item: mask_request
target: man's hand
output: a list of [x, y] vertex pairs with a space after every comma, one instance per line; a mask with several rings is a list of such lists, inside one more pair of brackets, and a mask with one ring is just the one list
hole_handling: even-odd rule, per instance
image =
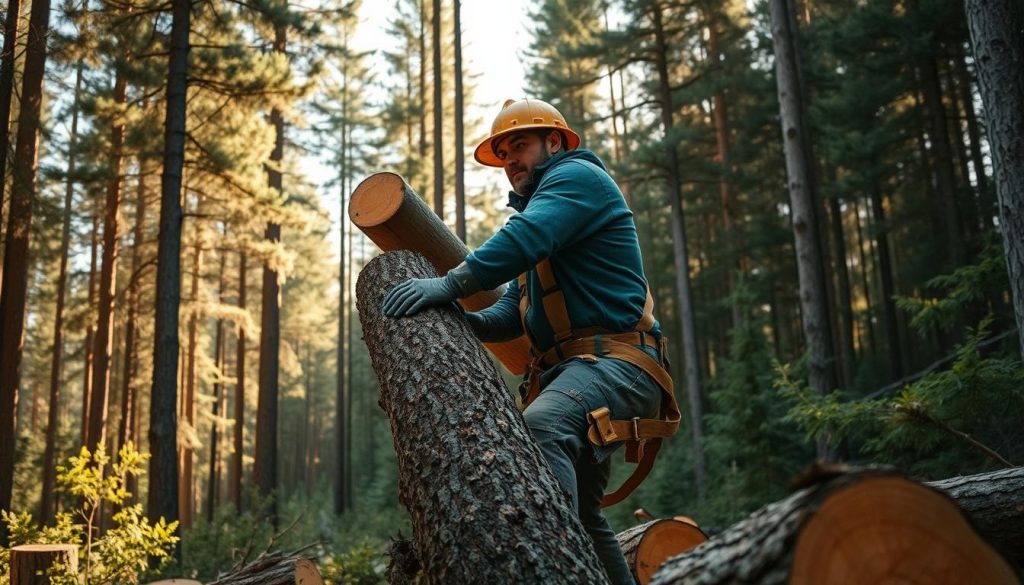
[[387, 317], [405, 317], [416, 314], [428, 307], [436, 307], [470, 295], [480, 290], [480, 284], [464, 261], [440, 278], [411, 278], [392, 289], [384, 298], [384, 303], [381, 307]]
[[452, 279], [443, 276], [442, 278], [410, 279], [395, 286], [386, 296], [383, 302], [382, 309], [386, 316], [395, 318], [413, 315], [428, 307], [448, 304], [457, 298], [459, 292]]

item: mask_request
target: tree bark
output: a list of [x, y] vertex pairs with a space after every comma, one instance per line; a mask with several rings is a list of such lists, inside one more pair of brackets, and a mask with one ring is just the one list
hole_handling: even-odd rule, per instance
[[[15, 47], [18, 34], [18, 26], [21, 15], [21, 5], [20, 0], [8, 0], [3, 33], [4, 38], [0, 60], [0, 177], [6, 177], [7, 155], [10, 144], [9, 136], [11, 107], [13, 95], [15, 67]], [[0, 220], [2, 220], [6, 185], [6, 180], [0, 182]], [[0, 272], [0, 281], [2, 281], [2, 272]]]
[[703, 427], [703, 393], [699, 366], [700, 358], [696, 332], [693, 297], [689, 269], [689, 260], [684, 211], [682, 207], [682, 192], [678, 156], [675, 144], [672, 140], [673, 116], [670, 79], [668, 69], [668, 48], [665, 36], [661, 3], [653, 3], [651, 15], [656, 41], [656, 53], [655, 58], [658, 75], [658, 99], [663, 132], [666, 170], [668, 177], [668, 195], [670, 200], [672, 232], [678, 301], [678, 310], [682, 346], [680, 350], [684, 367], [692, 438], [694, 477], [699, 501], [703, 501], [705, 493], [705, 461]]
[[381, 391], [379, 403], [390, 418], [399, 471], [399, 498], [412, 517], [413, 536], [426, 583], [541, 583], [557, 576], [560, 583], [606, 583], [606, 577], [590, 541], [527, 430], [511, 396], [466, 323], [454, 309], [429, 309], [415, 316], [397, 320], [385, 318], [379, 309], [384, 296], [393, 286], [411, 277], [432, 277], [436, 274], [426, 259], [409, 251], [387, 253], [372, 260], [361, 272], [357, 285], [358, 312]]
[[[245, 420], [245, 397], [246, 379], [245, 375], [246, 351], [246, 331], [244, 326], [238, 326], [236, 341], [236, 383], [234, 399], [234, 423], [233, 432], [234, 452], [232, 457], [231, 486], [231, 499], [234, 503], [238, 512], [242, 511], [242, 488]], [[247, 262], [246, 252], [242, 251], [239, 255], [238, 306], [242, 311], [246, 312]]]
[[[219, 469], [219, 437], [218, 430], [221, 413], [223, 379], [225, 374], [224, 320], [222, 317], [217, 319], [214, 344], [215, 352], [214, 361], [216, 369], [213, 385], [213, 397], [210, 448], [208, 475], [208, 483], [206, 517], [208, 522], [212, 522], [219, 495], [218, 485]], [[218, 296], [220, 305], [224, 305], [224, 278], [226, 262], [226, 251], [221, 249], [218, 279]]]
[[96, 202], [91, 200], [89, 211], [92, 215], [92, 222], [89, 271], [87, 290], [86, 328], [83, 351], [83, 375], [80, 441], [84, 445], [88, 440], [89, 429], [90, 403], [92, 396], [92, 375], [94, 360], [94, 336], [95, 332], [94, 309], [94, 304], [96, 296], [96, 287], [100, 230], [99, 219], [96, 209], [92, 207]]
[[149, 519], [163, 518], [170, 522], [178, 519], [177, 420], [176, 416], [179, 307], [180, 303], [180, 261], [182, 216], [181, 203], [186, 123], [187, 59], [189, 48], [190, 14], [191, 4], [190, 0], [172, 0], [172, 21], [165, 122], [163, 172], [161, 178], [160, 230], [158, 244], [154, 344], [160, 350], [154, 352], [149, 439], [150, 446]]
[[908, 583], [966, 583], [1011, 584], [1019, 582], [1010, 564], [974, 530], [963, 511], [945, 494], [892, 472], [870, 470], [836, 474], [826, 473], [813, 484], [798, 490], [785, 499], [765, 506], [701, 546], [666, 562], [653, 578], [652, 585], [700, 583], [709, 585], [740, 582], [753, 584], [826, 583], [870, 584], [897, 581]]
[[[191, 305], [187, 328], [187, 341], [184, 372], [184, 389], [181, 408], [182, 422], [186, 430], [185, 437], [196, 436], [196, 418], [195, 413], [196, 401], [198, 329], [199, 325], [199, 285], [203, 261], [204, 235], [202, 224], [197, 223], [192, 262], [189, 300]], [[192, 528], [196, 496], [194, 490], [194, 474], [195, 452], [192, 439], [187, 438], [180, 444], [179, 508], [181, 528], [187, 530]], [[202, 195], [194, 207], [196, 216], [202, 215]]]
[[56, 566], [62, 566], [68, 575], [77, 575], [78, 559], [78, 545], [72, 544], [31, 544], [16, 546], [11, 549], [10, 564], [10, 585], [47, 585], [51, 582], [46, 573]]
[[315, 564], [311, 560], [294, 555], [286, 555], [279, 553], [262, 555], [242, 568], [220, 577], [208, 585], [322, 585], [324, 582]]
[[693, 548], [708, 540], [707, 537], [696, 524], [676, 517], [648, 521], [617, 534], [618, 541], [634, 577], [640, 585], [647, 585], [655, 573], [666, 560]]
[[965, 6], [983, 103], [999, 207], [999, 223], [1004, 246], [1021, 355], [1024, 360], [1024, 162], [1024, 78], [1020, 75], [1024, 67], [1024, 8], [1016, 0], [966, 0]]
[[[257, 410], [254, 474], [255, 485], [261, 496], [271, 498], [267, 512], [272, 524], [277, 525], [278, 498], [274, 496], [277, 485], [277, 463], [278, 448], [277, 441], [279, 398], [280, 302], [281, 289], [276, 268], [264, 261], [262, 289], [259, 379], [259, 394]], [[281, 110], [273, 108], [271, 112], [271, 123], [275, 130], [275, 146], [272, 152], [268, 169], [268, 185], [280, 195], [284, 194], [281, 168], [284, 146], [284, 120]], [[275, 27], [274, 51], [285, 53], [287, 41], [285, 24], [279, 22]], [[281, 241], [281, 227], [278, 223], [269, 222], [264, 233], [265, 240], [274, 246]]]
[[[828, 394], [835, 386], [834, 352], [832, 346], [827, 304], [828, 298], [824, 285], [822, 252], [816, 213], [816, 187], [812, 168], [814, 157], [809, 150], [810, 141], [805, 121], [803, 92], [801, 86], [791, 8], [786, 0], [772, 0], [769, 4], [782, 128], [790, 201], [790, 211], [796, 251], [800, 296], [801, 316], [806, 350], [809, 355], [809, 380], [811, 388], [820, 395]], [[827, 457], [827, 438], [819, 438], [818, 453], [820, 457]]]
[[1024, 467], [1016, 467], [991, 472], [930, 482], [926, 484], [944, 492], [956, 501], [958, 505], [966, 511], [979, 531], [1000, 547], [1001, 551], [1016, 562], [1019, 567], [1024, 565], [1024, 490]]
[[[13, 486], [14, 449], [9, 447], [15, 444], [17, 396], [19, 390], [29, 272], [29, 252], [33, 212], [37, 195], [38, 143], [50, 9], [50, 0], [35, 0], [32, 4], [23, 73], [21, 99], [16, 140], [15, 160], [4, 252], [2, 284], [0, 288], [0, 365], [0, 444], [7, 447], [0, 449], [0, 509], [10, 510]], [[0, 547], [7, 544], [7, 529], [4, 525], [0, 530]]]
[[[146, 179], [149, 171], [143, 159], [138, 160], [139, 175], [136, 193], [136, 208], [127, 297], [127, 313], [125, 325], [124, 354], [122, 389], [121, 418], [118, 433], [118, 446], [122, 447], [129, 442], [138, 446], [138, 389], [135, 379], [138, 370], [137, 347], [138, 314], [140, 309], [140, 277], [141, 251], [145, 236], [145, 226], [147, 210], [146, 203], [147, 192]], [[131, 474], [126, 480], [126, 489], [138, 498], [138, 477]]]

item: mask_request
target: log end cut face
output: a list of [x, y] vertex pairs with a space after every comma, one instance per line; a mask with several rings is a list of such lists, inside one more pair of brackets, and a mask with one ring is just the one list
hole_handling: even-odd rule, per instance
[[706, 541], [707, 537], [695, 524], [675, 519], [664, 519], [653, 522], [645, 532], [637, 546], [634, 569], [636, 578], [640, 585], [647, 585], [651, 580], [654, 574], [666, 560], [693, 548]]
[[348, 211], [351, 221], [360, 228], [374, 227], [383, 224], [394, 216], [402, 205], [405, 195], [405, 183], [401, 176], [388, 172], [380, 172], [372, 175], [361, 182], [352, 193]]
[[827, 583], [849, 585], [876, 585], [880, 583], [929, 584], [974, 584], [1007, 585], [1020, 583], [1010, 565], [974, 530], [956, 503], [937, 491], [900, 477], [877, 477], [856, 483], [831, 495], [807, 522], [801, 531], [793, 559], [790, 584]]

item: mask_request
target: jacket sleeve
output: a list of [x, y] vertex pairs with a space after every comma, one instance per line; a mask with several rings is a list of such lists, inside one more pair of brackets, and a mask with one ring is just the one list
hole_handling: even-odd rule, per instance
[[520, 336], [523, 332], [522, 324], [519, 313], [519, 302], [520, 296], [518, 282], [513, 280], [501, 298], [493, 305], [475, 314], [475, 318], [470, 318], [470, 323], [473, 327], [475, 333], [481, 341], [490, 342], [506, 341]]
[[512, 280], [561, 248], [585, 239], [602, 228], [610, 219], [606, 213], [617, 194], [612, 192], [598, 177], [595, 170], [581, 162], [569, 161], [553, 168], [546, 174], [523, 212], [512, 216], [504, 227], [465, 259], [467, 264], [484, 289], [489, 289]]

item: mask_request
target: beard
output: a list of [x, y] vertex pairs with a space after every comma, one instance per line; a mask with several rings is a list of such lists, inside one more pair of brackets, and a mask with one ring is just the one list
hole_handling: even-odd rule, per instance
[[530, 170], [526, 179], [517, 191], [519, 195], [529, 198], [534, 194], [538, 185], [537, 172], [538, 174], [537, 167], [551, 158], [552, 155], [545, 150], [542, 150], [541, 159], [537, 161]]

